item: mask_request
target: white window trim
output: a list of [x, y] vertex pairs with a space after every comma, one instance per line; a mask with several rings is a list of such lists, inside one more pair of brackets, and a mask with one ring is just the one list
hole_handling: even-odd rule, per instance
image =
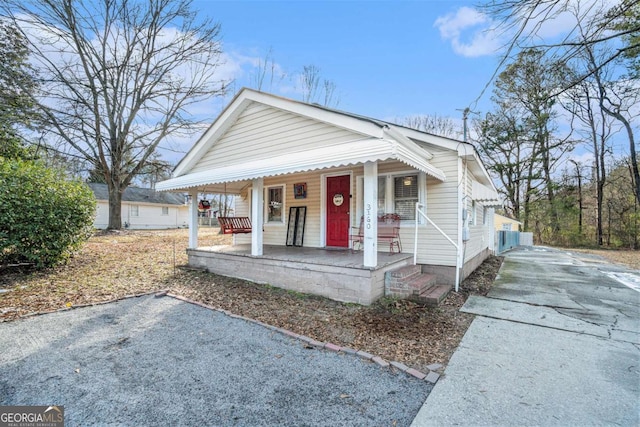
[[[273, 185], [264, 185], [264, 225], [286, 225], [286, 184], [275, 184]], [[282, 189], [282, 213], [280, 221], [269, 221], [269, 214], [268, 210], [269, 206], [269, 189], [280, 188]]]
[[[378, 177], [386, 177], [385, 194], [385, 213], [393, 213], [395, 209], [394, 198], [394, 190], [393, 179], [397, 177], [417, 174], [418, 178], [418, 202], [426, 206], [427, 200], [427, 189], [426, 182], [427, 178], [425, 173], [421, 171], [411, 170], [407, 170], [390, 173], [384, 173], [378, 174]], [[358, 222], [364, 213], [362, 207], [363, 203], [361, 203], [363, 196], [363, 184], [364, 176], [358, 174], [356, 184], [356, 192], [357, 196], [356, 209], [356, 219]], [[400, 224], [415, 224], [415, 220], [402, 220]], [[425, 219], [419, 216], [418, 221], [418, 225], [425, 225]]]
[[[169, 207], [165, 206], [162, 206], [161, 209], [161, 216], [168, 216], [169, 214]], [[166, 212], [165, 214], [165, 210], [166, 208]]]
[[[133, 217], [139, 217], [140, 215], [140, 206], [138, 205], [130, 205], [130, 216]], [[135, 214], [134, 211], [134, 207], [135, 209]]]

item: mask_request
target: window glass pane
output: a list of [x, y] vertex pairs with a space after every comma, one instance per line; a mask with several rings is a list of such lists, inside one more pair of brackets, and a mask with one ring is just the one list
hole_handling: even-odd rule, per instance
[[380, 216], [386, 213], [385, 210], [386, 210], [385, 203], [386, 180], [386, 179], [385, 175], [384, 176], [378, 177], [378, 216]]
[[132, 217], [136, 217], [139, 216], [139, 206], [137, 205], [131, 205], [131, 215]]
[[162, 215], [168, 215], [169, 213], [169, 208], [167, 207], [162, 207]]
[[417, 175], [406, 175], [408, 176], [394, 177], [394, 206], [396, 214], [400, 215], [402, 220], [415, 220], [415, 206], [418, 201], [418, 186]]
[[282, 198], [283, 194], [281, 186], [274, 188], [269, 188], [268, 193], [268, 208], [269, 206], [268, 215], [268, 221], [282, 221], [282, 204], [283, 200]]

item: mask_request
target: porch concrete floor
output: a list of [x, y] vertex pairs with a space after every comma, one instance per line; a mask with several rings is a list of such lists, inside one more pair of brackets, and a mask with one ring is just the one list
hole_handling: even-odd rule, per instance
[[[378, 264], [376, 268], [369, 267], [365, 267], [363, 263], [363, 252], [359, 250], [355, 250], [338, 248], [319, 248], [266, 245], [263, 246], [263, 254], [260, 258], [301, 263], [371, 270], [381, 269], [404, 260], [413, 258], [413, 254], [407, 252], [391, 254], [387, 251], [383, 252], [378, 252]], [[204, 247], [198, 247], [197, 250], [202, 251], [214, 252], [247, 257], [251, 257], [251, 245], [247, 244], [243, 245], [220, 245]]]

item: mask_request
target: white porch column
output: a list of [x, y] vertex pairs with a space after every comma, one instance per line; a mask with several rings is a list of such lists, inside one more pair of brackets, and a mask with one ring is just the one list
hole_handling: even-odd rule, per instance
[[377, 162], [366, 162], [364, 165], [364, 189], [363, 193], [364, 207], [364, 266], [369, 267], [377, 267], [377, 215], [378, 191]]
[[190, 199], [189, 210], [189, 248], [195, 249], [198, 245], [198, 194], [197, 190], [193, 190], [189, 192]]
[[251, 240], [251, 255], [256, 256], [263, 256], [263, 238], [264, 194], [263, 188], [264, 190], [263, 178], [259, 178], [252, 181], [252, 195], [251, 218], [252, 227]]

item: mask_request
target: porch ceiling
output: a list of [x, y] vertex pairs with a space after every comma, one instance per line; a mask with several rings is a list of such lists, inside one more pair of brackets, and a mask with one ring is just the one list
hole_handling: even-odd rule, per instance
[[429, 163], [425, 158], [410, 150], [395, 141], [386, 139], [369, 138], [345, 143], [336, 144], [332, 146], [310, 149], [301, 144], [302, 151], [221, 167], [207, 171], [185, 174], [156, 184], [156, 191], [177, 191], [195, 188], [210, 191], [214, 188], [220, 189], [225, 185], [225, 192], [239, 194], [248, 181], [259, 178], [358, 164], [370, 161], [398, 160], [414, 168], [424, 172], [442, 181], [446, 180], [443, 172]]

